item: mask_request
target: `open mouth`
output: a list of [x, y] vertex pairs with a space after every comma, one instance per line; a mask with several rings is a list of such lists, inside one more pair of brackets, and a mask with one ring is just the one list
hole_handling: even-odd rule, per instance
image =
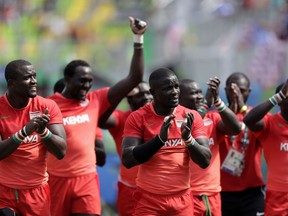
[[170, 100], [172, 102], [170, 103], [177, 104], [179, 103], [179, 98], [174, 98]]
[[198, 101], [197, 103], [196, 101], [196, 106], [203, 106], [203, 102], [202, 101]]
[[82, 95], [86, 95], [87, 94], [87, 90], [80, 90], [80, 94]]
[[30, 86], [30, 91], [37, 91], [37, 86], [32, 86], [31, 88]]
[[178, 101], [180, 99], [177, 97], [175, 97], [170, 99], [173, 101]]

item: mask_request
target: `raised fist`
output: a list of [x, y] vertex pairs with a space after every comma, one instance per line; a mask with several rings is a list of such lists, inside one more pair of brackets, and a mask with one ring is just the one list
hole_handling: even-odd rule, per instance
[[131, 29], [134, 34], [141, 35], [145, 33], [143, 32], [145, 32], [147, 28], [147, 24], [146, 22], [136, 18], [134, 18], [130, 16], [129, 18]]

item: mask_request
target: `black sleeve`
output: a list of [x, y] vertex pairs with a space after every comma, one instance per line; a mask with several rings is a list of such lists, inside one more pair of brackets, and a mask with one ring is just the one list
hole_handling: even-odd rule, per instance
[[157, 135], [156, 137], [147, 142], [137, 146], [133, 149], [133, 153], [134, 157], [139, 163], [143, 163], [149, 160], [164, 144]]

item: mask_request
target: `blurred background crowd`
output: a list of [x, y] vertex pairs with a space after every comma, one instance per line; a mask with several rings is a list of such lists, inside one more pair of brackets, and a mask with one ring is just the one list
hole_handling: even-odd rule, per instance
[[[271, 94], [278, 83], [288, 78], [287, 45], [286, 38], [288, 34], [288, 22], [287, 1], [283, 0], [199, 0], [195, 1], [187, 0], [124, 0], [0, 0], [0, 92], [4, 93], [5, 85], [3, 73], [6, 64], [13, 59], [25, 59], [31, 62], [36, 68], [38, 72], [39, 94], [45, 96], [52, 94], [54, 84], [62, 75], [63, 66], [73, 59], [79, 58], [88, 61], [95, 70], [95, 87], [101, 87], [114, 83], [128, 73], [133, 43], [128, 16], [134, 16], [146, 21], [148, 25], [144, 40], [145, 58], [145, 80], [155, 67], [164, 66], [172, 68], [180, 78], [191, 78], [202, 84], [204, 91], [207, 80], [212, 76], [218, 76], [222, 81], [221, 86], [230, 73], [237, 71], [245, 72], [252, 81], [252, 91], [247, 104], [256, 105], [265, 97]], [[106, 215], [112, 214], [116, 197], [116, 185], [119, 161], [115, 152], [114, 142], [106, 131], [104, 139], [108, 157], [106, 166], [98, 169], [100, 178], [103, 201], [112, 210], [107, 210]], [[125, 102], [120, 105], [124, 110], [127, 106]]]

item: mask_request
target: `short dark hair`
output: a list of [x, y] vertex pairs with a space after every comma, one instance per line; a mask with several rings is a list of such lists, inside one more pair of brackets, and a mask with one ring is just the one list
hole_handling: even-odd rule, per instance
[[179, 84], [182, 85], [187, 84], [194, 83], [197, 81], [190, 79], [181, 79], [183, 80], [179, 80]]
[[249, 87], [250, 85], [250, 81], [247, 75], [241, 72], [235, 72], [233, 73], [227, 78], [226, 83], [226, 87], [231, 81], [232, 80], [236, 78], [241, 78], [241, 77], [245, 79], [247, 82]]
[[72, 77], [75, 73], [75, 69], [79, 66], [90, 67], [90, 66], [86, 61], [78, 59], [79, 60], [73, 60], [67, 64], [65, 68], [64, 69], [64, 77], [69, 76], [67, 77]]
[[31, 63], [25, 60], [20, 59], [18, 60], [14, 60], [8, 63], [5, 68], [5, 78], [7, 82], [10, 79], [16, 79], [17, 75], [17, 72], [19, 72], [19, 69], [23, 66], [32, 65]]
[[149, 78], [149, 84], [151, 88], [155, 88], [158, 82], [157, 81], [164, 77], [168, 77], [172, 75], [175, 76], [177, 75], [171, 70], [167, 68], [160, 68], [155, 70], [151, 73], [151, 74]]
[[180, 91], [181, 93], [181, 90], [186, 89], [184, 88], [188, 86], [186, 85], [189, 85], [191, 83], [198, 83], [194, 80], [190, 79], [183, 79], [179, 81], [179, 85]]
[[64, 78], [62, 78], [58, 80], [55, 84], [53, 89], [55, 94], [55, 92], [61, 93], [63, 90], [65, 86], [65, 83]]

